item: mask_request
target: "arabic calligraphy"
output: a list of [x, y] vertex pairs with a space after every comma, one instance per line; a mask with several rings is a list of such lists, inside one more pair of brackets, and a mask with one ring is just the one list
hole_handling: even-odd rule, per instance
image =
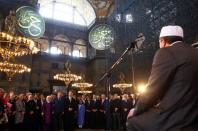
[[33, 8], [26, 6], [20, 8], [16, 11], [17, 23], [18, 21], [19, 30], [23, 33], [24, 33], [25, 36], [35, 37], [39, 37], [43, 35], [44, 33], [45, 28], [45, 24], [43, 19]]
[[104, 50], [110, 48], [114, 41], [114, 31], [110, 26], [106, 25], [99, 25], [95, 27], [94, 27], [89, 34], [89, 39], [90, 43], [92, 46], [94, 48], [98, 50]]

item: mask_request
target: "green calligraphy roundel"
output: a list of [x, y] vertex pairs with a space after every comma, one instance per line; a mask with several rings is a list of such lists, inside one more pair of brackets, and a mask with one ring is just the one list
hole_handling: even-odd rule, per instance
[[89, 35], [89, 41], [92, 47], [96, 49], [97, 50], [104, 50], [109, 49], [112, 45], [114, 41], [115, 37], [115, 33], [113, 28], [110, 26], [106, 24], [100, 24], [98, 25], [97, 25], [94, 27], [93, 28], [90, 32]]
[[38, 38], [42, 36], [43, 36], [43, 35], [45, 31], [45, 23], [43, 18], [34, 8], [27, 6], [23, 6], [19, 8], [16, 11], [16, 17], [17, 21], [18, 29], [24, 36], [32, 38]]

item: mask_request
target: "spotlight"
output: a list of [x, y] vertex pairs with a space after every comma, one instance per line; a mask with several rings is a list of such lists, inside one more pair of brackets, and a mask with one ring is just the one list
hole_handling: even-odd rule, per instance
[[146, 92], [147, 86], [147, 84], [144, 84], [142, 83], [138, 85], [137, 88], [138, 93], [142, 94], [142, 93]]

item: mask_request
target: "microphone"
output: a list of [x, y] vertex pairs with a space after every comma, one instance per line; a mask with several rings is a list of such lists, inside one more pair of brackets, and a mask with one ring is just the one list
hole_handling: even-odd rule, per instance
[[141, 46], [145, 40], [145, 35], [144, 37], [143, 33], [139, 33], [138, 37], [135, 39], [136, 40], [131, 43], [133, 49], [135, 49], [137, 51]]

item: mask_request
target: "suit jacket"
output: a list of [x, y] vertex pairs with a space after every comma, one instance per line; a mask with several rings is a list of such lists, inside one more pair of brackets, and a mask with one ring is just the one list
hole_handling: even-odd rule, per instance
[[41, 100], [35, 100], [36, 105], [36, 109], [35, 114], [36, 112], [36, 117], [40, 117], [39, 118], [41, 117], [42, 107]]
[[128, 100], [122, 100], [121, 105], [121, 111], [125, 113], [129, 113], [128, 112], [131, 108], [132, 106], [130, 101]]
[[[138, 101], [134, 111], [135, 116], [129, 119], [129, 127], [131, 122], [135, 122], [140, 131], [175, 131], [180, 130], [185, 128], [189, 131], [188, 127], [192, 126], [195, 122], [198, 117], [198, 64], [198, 50], [187, 45], [181, 42], [166, 48], [159, 49], [156, 54], [153, 62], [151, 74], [148, 83], [148, 88], [146, 94], [141, 95]], [[194, 129], [198, 130], [196, 127]]]
[[63, 97], [59, 99], [57, 97], [54, 101], [54, 113], [59, 114], [63, 113], [64, 111], [65, 101]]
[[[36, 105], [35, 101], [33, 100], [28, 101], [25, 105], [25, 113], [27, 118], [31, 118], [31, 119], [35, 117]], [[33, 112], [33, 114], [30, 113]]]
[[105, 98], [104, 100], [100, 100], [99, 103], [99, 110], [101, 111], [105, 111]]
[[[76, 112], [78, 107], [77, 108], [77, 103], [75, 99], [73, 98], [72, 97], [70, 102], [69, 98], [66, 98], [65, 103], [66, 101], [65, 106], [65, 113], [72, 113]], [[69, 108], [73, 109], [70, 111]]]
[[[116, 112], [120, 113], [121, 111], [121, 100], [119, 99], [114, 99], [113, 101], [112, 99], [111, 108], [111, 112]], [[116, 110], [117, 107], [117, 112]]]
[[92, 108], [91, 107], [91, 100], [88, 101], [87, 99], [85, 102], [85, 107], [87, 112], [91, 112]]
[[104, 108], [105, 112], [110, 112], [110, 100], [105, 99], [103, 106], [104, 104]]
[[100, 107], [100, 101], [98, 100], [91, 100], [91, 109], [94, 110], [95, 110], [99, 111]]

